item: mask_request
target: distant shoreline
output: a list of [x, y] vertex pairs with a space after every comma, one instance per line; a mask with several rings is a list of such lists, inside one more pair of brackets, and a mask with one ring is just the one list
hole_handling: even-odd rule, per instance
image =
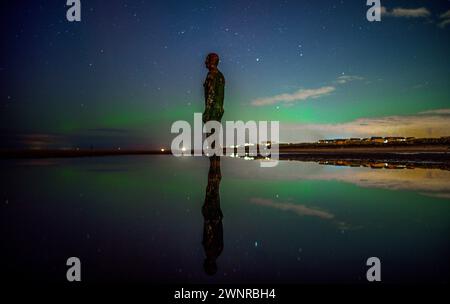
[[422, 144], [420, 145], [374, 145], [366, 146], [368, 145], [355, 146], [351, 145], [333, 146], [321, 146], [317, 145], [311, 147], [307, 145], [301, 146], [284, 145], [280, 146], [280, 153], [286, 154], [287, 153], [296, 153], [327, 154], [362, 154], [405, 153], [450, 153], [450, 145], [438, 145], [432, 144], [426, 145]]
[[[404, 158], [417, 157], [420, 155], [426, 155], [426, 158], [446, 159], [450, 157], [450, 146], [433, 144], [425, 145], [401, 145], [379, 146], [328, 146], [306, 145], [286, 145], [282, 144], [279, 148], [279, 153], [284, 156], [309, 157], [338, 158], [371, 158], [375, 157]], [[72, 149], [68, 150], [62, 149], [27, 149], [4, 149], [0, 151], [0, 158], [63, 158], [86, 157], [116, 156], [131, 155], [170, 155], [172, 151], [148, 150], [106, 149], [95, 150], [91, 149]], [[247, 146], [246, 151], [249, 151]]]
[[[433, 169], [450, 170], [450, 150], [448, 146], [434, 146], [383, 147], [322, 147], [318, 148], [294, 147], [280, 147], [279, 160], [290, 161], [315, 162], [324, 165], [328, 165], [358, 167], [369, 167], [373, 169], [403, 169], [424, 168]], [[172, 155], [170, 151], [148, 150], [83, 150], [0, 150], [0, 159], [22, 159], [81, 158], [115, 156], [125, 156]], [[263, 159], [261, 155], [249, 159]], [[244, 157], [248, 160], [248, 154]]]
[[369, 167], [375, 169], [403, 169], [424, 168], [433, 169], [450, 170], [450, 153], [434, 152], [402, 153], [385, 153], [381, 152], [377, 153], [349, 153], [280, 153], [279, 160], [290, 161], [315, 162], [324, 165], [344, 166], [355, 167]]
[[46, 149], [26, 150], [18, 150], [11, 149], [9, 150], [0, 150], [0, 158], [67, 158], [90, 157], [116, 156], [135, 155], [168, 155], [172, 153], [170, 151], [148, 150], [118, 150], [108, 149], [100, 150], [84, 149], [74, 150], [52, 149], [44, 150]]

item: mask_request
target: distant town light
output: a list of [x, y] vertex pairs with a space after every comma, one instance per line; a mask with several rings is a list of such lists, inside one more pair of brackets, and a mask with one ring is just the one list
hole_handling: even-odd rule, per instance
[[186, 150], [185, 146], [184, 148], [183, 146], [182, 151], [185, 152]]
[[165, 149], [163, 148], [160, 149], [161, 152], [165, 152]]

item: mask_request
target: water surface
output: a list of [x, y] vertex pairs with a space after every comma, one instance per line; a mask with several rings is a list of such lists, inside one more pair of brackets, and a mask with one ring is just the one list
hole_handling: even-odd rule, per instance
[[66, 259], [73, 256], [81, 258], [84, 282], [235, 283], [302, 283], [365, 282], [366, 260], [372, 256], [380, 257], [382, 264], [382, 280], [386, 282], [449, 282], [450, 171], [435, 169], [373, 169], [366, 167], [342, 167], [318, 164], [314, 162], [282, 161], [274, 168], [261, 168], [259, 162], [232, 158], [222, 158], [220, 171], [210, 172], [208, 158], [157, 156], [116, 157], [2, 161], [1, 219], [3, 244], [2, 275], [43, 282], [65, 281]]

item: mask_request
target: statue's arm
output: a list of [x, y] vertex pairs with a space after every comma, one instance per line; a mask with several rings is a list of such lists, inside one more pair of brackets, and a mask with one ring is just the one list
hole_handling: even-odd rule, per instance
[[212, 107], [214, 103], [216, 95], [215, 88], [215, 79], [214, 75], [210, 74], [209, 74], [207, 78], [206, 99], [206, 107]]

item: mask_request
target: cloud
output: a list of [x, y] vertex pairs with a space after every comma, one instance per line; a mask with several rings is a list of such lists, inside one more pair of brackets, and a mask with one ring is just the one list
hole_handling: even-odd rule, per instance
[[309, 99], [315, 99], [329, 94], [337, 89], [332, 86], [325, 86], [315, 89], [301, 89], [293, 93], [286, 93], [273, 96], [269, 97], [255, 99], [250, 103], [254, 106], [262, 106], [275, 104], [280, 103], [290, 104], [297, 101], [305, 101]]
[[440, 15], [440, 18], [445, 19], [449, 19], [450, 17], [450, 10], [448, 10], [448, 11]]
[[11, 146], [16, 147], [14, 146], [26, 147], [30, 149], [34, 149], [55, 148], [59, 144], [63, 144], [67, 143], [67, 139], [64, 135], [53, 133], [55, 134], [45, 133], [31, 133], [29, 134], [23, 134], [11, 135], [9, 138]]
[[439, 27], [444, 28], [448, 25], [450, 24], [450, 10], [448, 10], [448, 11], [440, 15], [441, 21], [438, 25]]
[[87, 129], [88, 132], [99, 133], [116, 134], [130, 133], [130, 131], [129, 129], [117, 128], [94, 128], [92, 129]]
[[[293, 93], [286, 93], [268, 97], [259, 98], [252, 101], [250, 105], [257, 106], [262, 106], [271, 105], [279, 103], [284, 103], [285, 106], [292, 106], [294, 102], [299, 101], [305, 101], [309, 99], [315, 99], [329, 94], [336, 90], [335, 86], [330, 85], [314, 89], [301, 89]], [[360, 76], [354, 75], [342, 75], [337, 78], [333, 83], [339, 85], [345, 84], [352, 81], [360, 80], [364, 80], [365, 78]]]
[[[399, 7], [391, 9], [393, 10], [388, 10], [386, 7], [382, 6], [381, 11], [382, 16], [390, 17], [411, 18], [430, 18], [432, 15], [430, 11], [425, 7], [413, 8], [405, 8]], [[441, 28], [445, 28], [448, 25], [450, 25], [450, 9], [440, 15], [437, 25]], [[432, 23], [431, 19], [428, 20]]]
[[450, 19], [446, 19], [442, 21], [438, 24], [439, 27], [444, 28], [448, 25], [450, 24]]
[[450, 109], [433, 109], [435, 110], [431, 110], [420, 112], [417, 114], [430, 115], [450, 115]]
[[364, 77], [353, 75], [342, 75], [344, 76], [339, 76], [335, 82], [335, 83], [340, 84], [345, 84], [352, 81], [359, 80], [364, 80]]
[[363, 137], [378, 136], [403, 136], [426, 137], [438, 137], [450, 135], [450, 109], [438, 109], [418, 113], [414, 115], [406, 115], [402, 116], [398, 115], [381, 117], [367, 118], [361, 118], [350, 122], [331, 124], [280, 124], [280, 140], [284, 142], [300, 142], [315, 141], [320, 139], [329, 138]]
[[393, 9], [389, 11], [385, 6], [381, 7], [381, 14], [385, 16], [394, 17], [416, 18], [423, 18], [430, 17], [431, 13], [428, 9], [424, 7], [416, 8], [404, 8], [400, 7], [394, 8]]

